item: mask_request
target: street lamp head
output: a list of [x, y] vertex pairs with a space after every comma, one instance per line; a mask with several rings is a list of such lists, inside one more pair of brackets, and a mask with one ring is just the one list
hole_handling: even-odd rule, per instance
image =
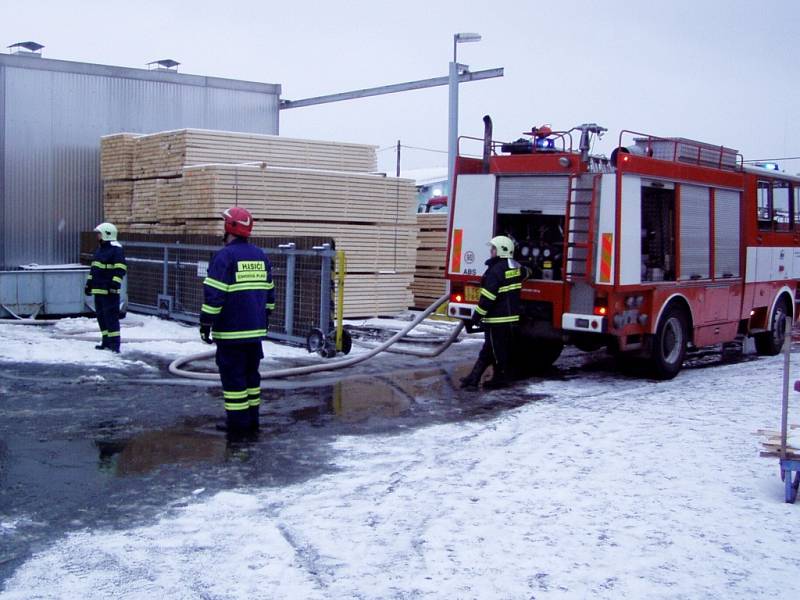
[[454, 34], [454, 39], [456, 43], [478, 42], [481, 41], [482, 37], [480, 34], [471, 32], [463, 32]]

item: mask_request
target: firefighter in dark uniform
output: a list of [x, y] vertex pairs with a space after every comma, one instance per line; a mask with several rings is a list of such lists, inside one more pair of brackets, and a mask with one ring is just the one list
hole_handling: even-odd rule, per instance
[[208, 268], [208, 274], [203, 283], [204, 297], [200, 319], [200, 336], [207, 343], [216, 343], [216, 360], [222, 385], [226, 415], [226, 426], [220, 428], [233, 435], [256, 431], [259, 426], [260, 397], [261, 393], [259, 367], [263, 354], [261, 341], [266, 337], [270, 312], [275, 309], [274, 288], [271, 273], [271, 264], [263, 251], [247, 241], [253, 226], [252, 216], [245, 208], [233, 207], [224, 211], [225, 246], [213, 256]]
[[93, 296], [96, 315], [101, 334], [101, 344], [95, 346], [96, 349], [106, 349], [119, 354], [121, 345], [119, 316], [120, 300], [120, 288], [127, 269], [122, 246], [117, 240], [118, 230], [113, 224], [105, 222], [98, 225], [94, 230], [97, 234], [99, 245], [92, 258], [91, 267], [84, 291], [87, 296]]
[[523, 278], [522, 266], [513, 260], [514, 242], [506, 236], [496, 236], [490, 241], [491, 249], [491, 257], [486, 261], [487, 269], [482, 277], [479, 302], [472, 317], [472, 324], [476, 326], [484, 325], [485, 341], [478, 358], [470, 374], [460, 380], [463, 388], [477, 388], [484, 371], [491, 365], [495, 366], [493, 377], [483, 385], [490, 389], [504, 387], [510, 383], [509, 370], [513, 342], [516, 328], [520, 320], [520, 296]]

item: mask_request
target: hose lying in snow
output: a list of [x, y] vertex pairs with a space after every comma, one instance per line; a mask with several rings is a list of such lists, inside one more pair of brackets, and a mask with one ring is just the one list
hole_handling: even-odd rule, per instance
[[51, 326], [58, 322], [58, 320], [44, 320], [25, 318], [13, 319], [2, 318], [0, 320], [0, 324], [22, 325], [35, 326]]
[[[388, 340], [363, 355], [335, 361], [312, 365], [275, 370], [261, 373], [262, 379], [274, 379], [304, 375], [350, 367], [370, 359], [387, 349], [406, 335], [449, 299], [449, 294], [445, 294], [438, 299], [421, 313], [408, 325], [399, 331]], [[169, 365], [169, 371], [174, 375], [195, 379], [210, 380], [219, 380], [219, 373], [208, 373], [194, 372], [182, 369], [182, 366], [192, 362], [212, 358], [215, 354], [215, 350], [178, 358]], [[463, 327], [463, 323], [461, 323], [442, 346], [434, 350], [435, 354], [429, 356], [437, 356], [447, 348], [457, 337]], [[416, 356], [428, 356], [428, 352], [423, 354], [412, 354]], [[403, 353], [412, 353], [408, 350]]]
[[[438, 356], [456, 341], [464, 327], [463, 321], [460, 321], [448, 337], [442, 340], [436, 340], [442, 343], [431, 350], [422, 350], [411, 348], [401, 348], [391, 347], [384, 349], [388, 352], [426, 358], [433, 358]], [[408, 343], [410, 338], [406, 337], [398, 341], [404, 343]], [[368, 344], [364, 344], [368, 347], [374, 347]]]

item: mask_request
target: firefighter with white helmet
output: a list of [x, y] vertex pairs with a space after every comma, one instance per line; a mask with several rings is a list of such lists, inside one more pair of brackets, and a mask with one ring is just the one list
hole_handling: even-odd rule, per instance
[[101, 334], [101, 344], [95, 346], [96, 349], [106, 349], [119, 354], [121, 344], [119, 316], [120, 300], [120, 288], [127, 269], [122, 246], [117, 240], [118, 230], [112, 223], [105, 222], [98, 225], [94, 230], [97, 234], [98, 246], [92, 257], [91, 268], [85, 287], [85, 294], [94, 298], [95, 311]]
[[275, 306], [274, 285], [272, 279], [270, 262], [262, 250], [248, 242], [253, 226], [253, 216], [244, 208], [235, 206], [224, 211], [225, 246], [213, 256], [208, 268], [208, 275], [203, 282], [204, 298], [200, 318], [200, 336], [207, 343], [216, 343], [216, 361], [222, 382], [226, 420], [225, 430], [233, 437], [257, 430], [259, 426], [260, 394], [259, 364], [263, 354], [261, 342], [266, 337], [269, 317]]
[[462, 388], [477, 388], [484, 371], [491, 365], [495, 366], [492, 379], [486, 382], [484, 387], [492, 389], [506, 386], [510, 382], [509, 371], [512, 345], [516, 327], [520, 320], [520, 296], [523, 278], [522, 266], [513, 259], [514, 243], [510, 237], [500, 235], [490, 239], [491, 256], [486, 262], [487, 268], [482, 278], [479, 303], [472, 316], [472, 325], [484, 327], [485, 341], [478, 358], [471, 372], [461, 380]]

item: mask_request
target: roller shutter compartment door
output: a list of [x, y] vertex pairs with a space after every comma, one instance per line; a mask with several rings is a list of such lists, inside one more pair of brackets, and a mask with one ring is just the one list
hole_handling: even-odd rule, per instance
[[709, 278], [710, 244], [710, 199], [709, 188], [685, 184], [680, 186], [680, 280], [702, 279]]

